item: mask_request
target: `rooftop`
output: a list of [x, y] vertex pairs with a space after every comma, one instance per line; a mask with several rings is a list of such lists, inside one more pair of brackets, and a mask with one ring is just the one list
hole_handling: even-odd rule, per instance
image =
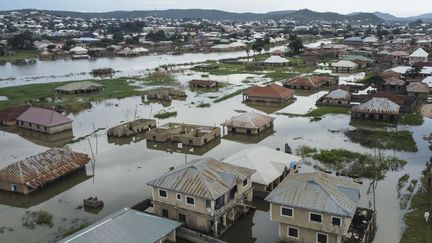
[[236, 116], [234, 116], [229, 120], [223, 123], [222, 125], [226, 126], [237, 127], [245, 128], [256, 129], [260, 128], [272, 122], [275, 118], [266, 115], [253, 112], [250, 112]]
[[373, 98], [368, 101], [365, 103], [355, 106], [350, 110], [356, 112], [371, 113], [382, 114], [389, 114], [393, 115], [399, 113], [400, 106], [394, 102], [386, 98], [373, 97]]
[[28, 122], [34, 124], [50, 127], [61, 125], [69, 123], [72, 123], [72, 120], [54, 110], [50, 109], [35, 107], [30, 107], [17, 118], [18, 121]]
[[270, 98], [283, 99], [293, 96], [295, 92], [294, 90], [282, 87], [282, 86], [276, 84], [272, 84], [262, 87], [256, 86], [249, 88], [243, 93], [247, 95], [247, 96], [256, 97]]

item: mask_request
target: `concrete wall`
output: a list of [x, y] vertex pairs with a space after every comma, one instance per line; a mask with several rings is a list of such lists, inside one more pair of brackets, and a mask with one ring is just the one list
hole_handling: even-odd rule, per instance
[[[334, 239], [333, 241], [329, 241], [329, 243], [336, 242], [336, 235], [342, 236], [344, 234], [348, 231], [351, 221], [351, 217], [343, 217], [320, 212], [310, 211], [298, 208], [293, 208], [293, 217], [289, 217], [281, 215], [281, 205], [275, 204], [270, 204], [271, 216], [271, 220], [280, 223], [280, 236], [281, 240], [286, 240], [287, 230], [286, 226], [291, 226], [299, 229], [300, 233], [298, 234], [305, 239], [305, 242], [316, 242], [316, 240], [310, 241], [309, 237], [316, 237], [316, 234], [313, 232], [321, 232], [329, 235], [329, 239]], [[309, 216], [310, 213], [322, 214], [322, 223], [311, 222]], [[332, 218], [333, 216], [341, 218], [341, 226], [332, 226]], [[304, 235], [301, 233], [305, 230]]]
[[5, 182], [0, 182], [0, 190], [7, 191], [11, 191], [12, 193], [12, 188], [15, 184], [16, 188], [16, 191], [14, 192], [25, 194], [27, 194], [31, 192], [27, 186], [25, 185], [20, 184], [16, 184]]
[[267, 98], [259, 97], [247, 96], [247, 100], [249, 101], [256, 102], [276, 103], [283, 103], [288, 101], [292, 99], [293, 98], [292, 96], [285, 99]]
[[[270, 123], [269, 123], [264, 126], [257, 129], [250, 129], [238, 127], [228, 127], [228, 131], [229, 133], [233, 133], [248, 134], [257, 135], [266, 129], [273, 126], [273, 122], [272, 122]], [[235, 132], [233, 131], [235, 128]], [[248, 132], [249, 131], [251, 132]]]
[[73, 129], [72, 128], [72, 123], [68, 123], [56, 126], [50, 127], [43, 126], [26, 122], [20, 121], [17, 122], [18, 127], [25, 128], [23, 129], [28, 129], [40, 132], [49, 134], [53, 134], [65, 131]]
[[[279, 237], [280, 241], [285, 242], [294, 242], [309, 243], [313, 243], [317, 242], [317, 231], [305, 228], [296, 227], [294, 226], [290, 226], [286, 224], [279, 224]], [[341, 243], [342, 236], [336, 236], [338, 235], [319, 232], [327, 235], [327, 242], [330, 243]], [[298, 229], [298, 238], [295, 238], [288, 236], [288, 227], [292, 227]], [[339, 241], [338, 242], [338, 237], [339, 237]]]
[[348, 100], [339, 100], [324, 98], [322, 102], [325, 104], [348, 104], [351, 102]]

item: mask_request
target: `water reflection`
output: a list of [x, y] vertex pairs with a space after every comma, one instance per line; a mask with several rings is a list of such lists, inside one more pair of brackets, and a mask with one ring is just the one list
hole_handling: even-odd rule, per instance
[[256, 110], [258, 110], [268, 114], [271, 114], [283, 109], [288, 106], [292, 104], [294, 102], [276, 103], [270, 103], [260, 102], [244, 101], [243, 103], [247, 106]]
[[129, 137], [124, 137], [120, 138], [116, 137], [109, 137], [108, 135], [108, 143], [120, 146], [128, 145], [133, 143], [137, 143], [145, 139], [145, 132], [143, 133], [139, 133], [133, 136]]
[[60, 178], [57, 180], [43, 187], [32, 193], [25, 195], [17, 193], [0, 191], [0, 204], [26, 209], [31, 207], [36, 206], [62, 193], [91, 178], [87, 173], [85, 168], [80, 169], [75, 172]]
[[200, 147], [195, 147], [184, 145], [180, 143], [174, 142], [160, 142], [146, 141], [147, 145], [147, 148], [154, 150], [164, 151], [170, 153], [178, 153], [195, 155], [199, 155], [201, 156], [205, 154], [217, 146], [221, 143], [221, 138], [216, 138], [205, 145]]
[[266, 129], [260, 133], [256, 135], [246, 134], [234, 133], [230, 133], [224, 136], [223, 139], [224, 139], [241, 143], [246, 144], [255, 144], [260, 142], [267, 138], [275, 133], [275, 132], [272, 126], [271, 128]]
[[25, 139], [37, 145], [38, 145], [50, 148], [61, 147], [71, 142], [74, 138], [72, 130], [64, 131], [59, 133], [51, 134], [47, 134], [35, 131], [25, 129], [21, 129], [15, 126], [10, 127], [0, 127], [0, 130], [11, 133], [16, 134]]

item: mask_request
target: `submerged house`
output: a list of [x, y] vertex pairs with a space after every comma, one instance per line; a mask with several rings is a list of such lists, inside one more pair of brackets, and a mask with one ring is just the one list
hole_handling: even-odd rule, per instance
[[14, 163], [0, 170], [0, 190], [2, 190], [27, 194], [61, 177], [83, 168], [91, 159], [85, 154], [75, 152], [67, 150], [54, 148]]
[[216, 81], [210, 80], [192, 80], [190, 81], [189, 82], [189, 86], [193, 88], [212, 88], [217, 87], [218, 83]]
[[254, 86], [247, 89], [243, 92], [243, 100], [255, 102], [280, 103], [290, 102], [294, 97], [295, 91], [291, 89], [282, 87], [282, 86], [275, 84], [271, 84], [263, 87], [258, 86]]
[[58, 133], [72, 129], [72, 120], [54, 110], [50, 109], [34, 107], [30, 107], [17, 118], [16, 119], [18, 127], [22, 128], [36, 131], [49, 134], [53, 134]]
[[17, 124], [16, 119], [20, 116], [32, 106], [30, 105], [22, 105], [20, 106], [14, 107], [3, 109], [5, 110], [0, 110], [0, 125], [8, 126], [12, 126]]
[[267, 66], [280, 67], [289, 66], [290, 62], [289, 60], [285, 58], [278, 55], [272, 55], [272, 56], [262, 62], [262, 65]]
[[230, 119], [221, 124], [224, 128], [227, 127], [229, 133], [233, 133], [252, 134], [256, 135], [269, 128], [273, 126], [273, 122], [275, 118], [266, 115], [253, 112], [250, 112], [236, 116], [234, 116]]
[[184, 222], [185, 226], [191, 229], [214, 236], [218, 236], [234, 223], [235, 219], [240, 215], [248, 211], [249, 207], [248, 204], [252, 201], [253, 195], [253, 190], [251, 178], [255, 171], [251, 169], [237, 166], [221, 162], [211, 158], [205, 158], [192, 161], [171, 171], [164, 175], [147, 183], [152, 189], [153, 206], [155, 214], [164, 217]]
[[182, 223], [172, 220], [141, 212], [131, 209], [125, 208], [104, 218], [67, 237], [58, 243], [72, 243], [95, 242], [110, 242], [149, 243], [176, 242], [176, 231], [182, 224]]
[[290, 174], [264, 199], [270, 203], [270, 220], [279, 223], [279, 239], [283, 242], [304, 242], [327, 243], [338, 243], [343, 242], [343, 237], [347, 234], [358, 205], [360, 197], [360, 186], [352, 181], [347, 179], [336, 177], [319, 172], [314, 173], [298, 174]]
[[339, 88], [330, 92], [326, 95], [323, 98], [322, 103], [325, 104], [343, 104], [345, 105], [350, 104], [351, 100], [351, 94], [349, 91], [342, 89]]
[[259, 147], [246, 148], [234, 154], [223, 160], [223, 162], [252, 169], [257, 171], [252, 176], [252, 181], [254, 189], [254, 196], [256, 197], [263, 198], [277, 186], [289, 173], [297, 173], [298, 169], [301, 165], [302, 158], [290, 154], [284, 153], [268, 147], [262, 146], [257, 146]]
[[338, 73], [350, 73], [356, 70], [359, 66], [359, 65], [351, 61], [342, 61], [344, 60], [336, 62], [335, 62], [331, 64], [332, 71]]
[[156, 128], [147, 132], [146, 137], [147, 140], [153, 142], [176, 142], [192, 146], [203, 146], [213, 140], [221, 136], [221, 132], [219, 127], [204, 126], [198, 125], [178, 123], [169, 123], [162, 126]]
[[56, 87], [56, 92], [58, 93], [69, 94], [88, 93], [92, 93], [102, 91], [105, 87], [104, 85], [88, 81], [85, 81], [81, 82], [75, 82], [64, 85], [57, 88]]
[[326, 76], [300, 76], [292, 79], [286, 80], [288, 81], [283, 82], [283, 86], [287, 88], [295, 89], [299, 89], [312, 90], [318, 89], [325, 85], [328, 85], [333, 84], [336, 82], [334, 77]]
[[384, 79], [384, 83], [380, 85], [378, 85], [378, 89], [380, 90], [389, 91], [393, 92], [397, 94], [403, 94], [405, 91], [405, 85], [406, 85], [405, 81], [395, 77], [389, 77]]
[[412, 96], [425, 97], [430, 93], [429, 88], [426, 84], [419, 82], [411, 82], [410, 84], [406, 86], [406, 91], [408, 95], [408, 96]]
[[394, 102], [386, 98], [374, 97], [365, 103], [355, 106], [351, 108], [351, 117], [354, 118], [368, 119], [383, 120], [396, 120], [399, 114], [400, 106]]

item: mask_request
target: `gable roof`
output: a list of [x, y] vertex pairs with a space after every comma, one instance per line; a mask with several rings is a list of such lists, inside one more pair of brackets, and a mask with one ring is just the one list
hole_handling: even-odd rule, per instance
[[349, 55], [343, 58], [342, 59], [342, 60], [347, 61], [358, 61], [369, 62], [373, 62], [373, 60], [369, 58], [365, 57], [361, 55]]
[[275, 118], [263, 114], [259, 114], [255, 112], [250, 112], [236, 116], [234, 116], [229, 120], [223, 123], [224, 126], [237, 127], [255, 129], [260, 128], [272, 122]]
[[0, 110], [0, 121], [6, 121], [6, 122], [15, 120], [28, 109], [32, 106], [28, 104], [29, 105], [22, 105], [20, 106], [7, 108], [3, 110]]
[[223, 160], [223, 162], [252, 169], [257, 171], [252, 175], [252, 181], [256, 183], [264, 185], [268, 185], [283, 174], [285, 168], [290, 168], [291, 163], [293, 162], [296, 164], [302, 160], [300, 157], [281, 152], [271, 148], [263, 146], [256, 146], [258, 147], [247, 148], [240, 151], [234, 154]]
[[334, 79], [333, 77], [319, 76], [300, 76], [293, 78], [284, 82], [286, 84], [294, 85], [298, 86], [311, 87], [318, 87], [322, 85], [324, 83], [330, 81]]
[[137, 211], [132, 209], [125, 208], [115, 213], [110, 215], [95, 223], [60, 241], [62, 243], [80, 243], [113, 242], [147, 243], [152, 243], [157, 242], [162, 238], [178, 228], [182, 225], [182, 223], [172, 220]]
[[342, 67], [353, 68], [358, 67], [358, 64], [355, 63], [351, 61], [342, 60], [337, 62], [331, 63], [332, 68], [333, 67]]
[[295, 174], [290, 174], [264, 199], [268, 202], [296, 208], [300, 208], [312, 211], [332, 214], [347, 217], [352, 217], [354, 214], [359, 202], [360, 186], [357, 184], [347, 179], [331, 176], [318, 171], [317, 173]]
[[428, 76], [430, 77], [426, 77], [426, 78], [422, 80], [422, 83], [426, 84], [429, 88], [432, 88], [432, 76]]
[[272, 56], [265, 60], [264, 63], [289, 63], [290, 61], [285, 58], [275, 55], [272, 55]]
[[58, 91], [62, 91], [69, 92], [74, 91], [87, 90], [91, 88], [102, 88], [105, 86], [101, 84], [88, 81], [83, 81], [81, 82], [75, 82], [64, 85], [57, 88], [55, 89]]
[[421, 48], [418, 49], [412, 53], [409, 57], [416, 57], [427, 58], [429, 55], [426, 51]]
[[191, 161], [189, 164], [181, 166], [162, 176], [147, 183], [147, 185], [172, 191], [178, 192], [197, 197], [206, 199], [215, 200], [233, 188], [236, 184], [238, 180], [244, 180], [256, 172], [248, 168], [236, 166], [226, 163], [220, 162], [212, 158], [204, 158]]
[[406, 90], [407, 92], [418, 93], [428, 93], [430, 92], [428, 86], [425, 84], [421, 82], [411, 82], [407, 87], [406, 85]]
[[402, 80], [398, 78], [394, 77], [388, 77], [390, 78], [385, 78], [384, 81], [385, 81], [385, 85], [398, 86], [403, 86], [405, 85], [405, 81]]
[[339, 89], [334, 90], [330, 92], [326, 95], [325, 94], [325, 98], [336, 100], [347, 100], [351, 98], [351, 93], [345, 90], [339, 88]]
[[65, 116], [59, 113], [54, 110], [50, 109], [34, 107], [30, 107], [17, 118], [17, 120], [34, 124], [50, 127], [56, 126], [69, 123], [72, 123], [72, 120]]
[[275, 84], [271, 84], [263, 87], [256, 86], [248, 88], [248, 89], [243, 92], [248, 96], [254, 97], [258, 97], [271, 98], [284, 99], [290, 97], [294, 95], [295, 91], [291, 89], [285, 88], [279, 85]]
[[19, 184], [24, 184], [34, 189], [54, 180], [61, 176], [69, 173], [83, 166], [90, 161], [90, 158], [85, 154], [75, 152], [58, 148], [54, 148], [14, 163], [0, 170], [0, 181], [5, 182]]
[[400, 106], [392, 101], [386, 98], [373, 97], [373, 98], [368, 101], [365, 103], [352, 107], [351, 111], [356, 112], [370, 113], [383, 114], [389, 114], [393, 115], [399, 113]]
[[399, 105], [399, 106], [403, 106], [405, 102], [405, 96], [403, 95], [398, 95], [390, 91], [382, 91], [368, 95], [366, 99], [369, 100], [375, 97], [380, 98], [386, 98], [391, 101]]

